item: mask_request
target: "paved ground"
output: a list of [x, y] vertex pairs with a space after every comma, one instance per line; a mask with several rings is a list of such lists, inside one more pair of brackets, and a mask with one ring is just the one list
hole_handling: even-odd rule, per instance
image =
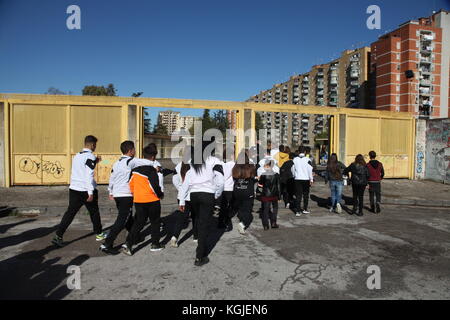
[[[190, 237], [177, 249], [168, 248], [158, 253], [150, 253], [148, 244], [149, 236], [134, 256], [105, 256], [97, 250], [99, 244], [94, 241], [88, 216], [81, 212], [64, 237], [69, 244], [61, 250], [48, 245], [60, 217], [55, 214], [42, 214], [32, 218], [24, 216], [11, 216], [0, 218], [0, 298], [103, 299], [374, 299], [450, 299], [450, 209], [385, 205], [381, 216], [367, 213], [361, 218], [344, 213], [339, 215], [329, 213], [323, 206], [329, 193], [325, 186], [318, 184], [312, 190], [312, 215], [296, 218], [289, 210], [281, 209], [279, 218], [280, 230], [263, 231], [257, 213], [247, 236], [239, 235], [236, 229], [224, 234], [212, 228], [210, 263], [202, 268], [193, 267], [195, 246]], [[68, 265], [81, 266], [81, 289], [72, 291], [66, 287]], [[367, 290], [367, 267], [371, 265], [378, 265], [381, 271], [381, 290]], [[165, 215], [176, 205], [171, 195], [164, 200]], [[105, 227], [114, 221], [114, 214], [102, 214]], [[443, 185], [428, 183], [425, 193], [432, 187], [440, 191]], [[62, 187], [60, 199], [50, 201], [65, 201]], [[38, 196], [36, 204], [47, 202]], [[31, 195], [22, 197], [29, 203]], [[107, 196], [103, 188], [99, 194]], [[446, 194], [436, 190], [438, 196]], [[172, 194], [169, 186], [166, 193]], [[350, 189], [344, 191], [349, 196]]]

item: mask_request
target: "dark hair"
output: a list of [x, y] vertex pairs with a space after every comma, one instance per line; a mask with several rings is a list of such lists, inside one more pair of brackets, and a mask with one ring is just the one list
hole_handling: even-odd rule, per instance
[[305, 146], [305, 153], [310, 154], [311, 150], [311, 147], [307, 146], [306, 148]]
[[363, 166], [366, 166], [366, 163], [363, 156], [360, 154], [358, 154], [355, 158], [355, 162], [353, 163], [358, 164], [359, 164]]
[[300, 146], [298, 150], [299, 152], [299, 154], [304, 153], [305, 153], [305, 147], [304, 146]]
[[288, 154], [292, 152], [291, 151], [289, 147], [287, 145], [285, 148], [284, 146], [284, 151], [283, 152]]
[[98, 139], [94, 136], [93, 135], [89, 135], [85, 137], [84, 142], [85, 146], [87, 144], [93, 143], [97, 143]]
[[289, 155], [289, 159], [294, 159], [296, 156], [296, 154], [292, 152], [290, 152]]
[[233, 167], [232, 172], [232, 177], [235, 179], [250, 179], [255, 177], [256, 173], [255, 166], [247, 163], [245, 164], [237, 164]]
[[183, 181], [185, 177], [185, 176], [187, 172], [188, 171], [189, 171], [191, 166], [189, 165], [191, 164], [182, 163], [180, 171], [180, 175]]
[[339, 180], [342, 176], [342, 174], [338, 169], [338, 160], [337, 155], [336, 153], [332, 153], [327, 163], [327, 170], [337, 177]]
[[154, 143], [150, 143], [150, 144], [146, 146], [143, 150], [144, 159], [145, 158], [147, 159], [155, 157], [158, 153], [156, 145]]
[[279, 152], [282, 152], [283, 153], [285, 149], [285, 146], [284, 145], [280, 145], [279, 148]]
[[122, 153], [122, 154], [126, 154], [130, 151], [136, 148], [133, 141], [125, 141], [120, 144], [120, 149]]
[[[196, 172], [196, 173], [200, 173], [202, 170], [205, 164], [206, 158], [207, 158], [212, 155], [212, 153], [209, 155], [204, 155], [205, 150], [210, 144], [215, 144], [212, 146], [216, 145], [214, 141], [202, 141], [201, 144], [201, 163], [194, 163], [199, 160], [195, 158], [195, 152], [192, 158], [193, 161], [191, 163], [192, 166]], [[194, 147], [194, 150], [198, 149], [199, 145], [197, 143]]]
[[375, 151], [370, 151], [369, 154], [370, 159], [375, 159], [377, 155]]

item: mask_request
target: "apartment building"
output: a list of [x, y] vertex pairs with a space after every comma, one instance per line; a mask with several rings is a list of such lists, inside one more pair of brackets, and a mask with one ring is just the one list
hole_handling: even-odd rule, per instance
[[189, 130], [193, 126], [195, 121], [202, 118], [191, 116], [181, 116], [180, 112], [176, 112], [171, 110], [166, 110], [168, 111], [163, 111], [159, 112], [158, 119], [159, 123], [162, 123], [167, 129], [169, 136], [176, 131], [180, 131], [182, 129]]
[[[341, 57], [326, 64], [316, 65], [312, 67], [310, 71], [301, 75], [292, 76], [287, 82], [274, 85], [271, 89], [263, 91], [247, 100], [253, 102], [283, 104], [314, 105], [319, 106], [365, 108], [369, 108], [369, 82], [370, 48], [364, 47], [353, 50], [347, 50], [342, 53]], [[264, 125], [268, 130], [268, 135], [272, 135], [280, 143], [294, 146], [303, 145], [313, 146], [315, 136], [326, 131], [327, 116], [321, 115], [313, 115], [301, 113], [285, 113], [261, 112], [261, 117]]]
[[188, 130], [193, 126], [195, 121], [201, 121], [201, 119], [200, 117], [188, 116], [180, 116], [178, 121], [177, 130], [179, 130], [183, 129]]
[[180, 118], [180, 112], [176, 112], [171, 110], [166, 110], [168, 111], [163, 111], [159, 112], [158, 117], [158, 122], [164, 125], [167, 129], [169, 135], [170, 135], [179, 128], [178, 127], [178, 126]]
[[371, 73], [373, 84], [375, 88], [375, 99], [374, 103], [377, 109], [383, 110], [412, 112], [420, 118], [447, 118], [449, 114], [450, 40], [450, 13], [442, 10], [429, 17], [408, 21], [399, 26], [399, 28], [381, 37], [371, 45]]

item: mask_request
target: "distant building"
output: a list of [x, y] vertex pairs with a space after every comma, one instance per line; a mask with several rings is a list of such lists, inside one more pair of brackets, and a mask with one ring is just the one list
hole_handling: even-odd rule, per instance
[[449, 118], [449, 111], [450, 47], [450, 12], [442, 10], [429, 17], [405, 22], [397, 29], [379, 38], [371, 47], [372, 60], [371, 65], [372, 80], [375, 88], [375, 104], [377, 109], [383, 110], [413, 112], [420, 118]]
[[[370, 108], [369, 91], [370, 48], [364, 47], [353, 50], [347, 50], [342, 53], [341, 57], [326, 64], [312, 66], [311, 70], [305, 74], [293, 76], [286, 82], [274, 85], [271, 89], [263, 91], [247, 100], [253, 102], [283, 104], [312, 105], [319, 106], [362, 108]], [[272, 135], [272, 129], [277, 129], [276, 139], [282, 144], [292, 146], [306, 145], [313, 146], [315, 136], [324, 132], [326, 128], [327, 116], [297, 113], [261, 112], [261, 117], [264, 127], [268, 129], [268, 135]]]
[[170, 135], [175, 131], [179, 128], [178, 127], [180, 116], [180, 112], [175, 112], [171, 110], [166, 110], [168, 111], [163, 111], [159, 112], [158, 118], [158, 122], [165, 126], [167, 129], [169, 135]]

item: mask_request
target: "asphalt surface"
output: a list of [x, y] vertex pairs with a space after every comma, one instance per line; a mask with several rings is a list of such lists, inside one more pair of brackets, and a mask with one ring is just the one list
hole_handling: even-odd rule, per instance
[[[202, 299], [413, 299], [450, 299], [450, 209], [385, 205], [381, 214], [377, 215], [368, 212], [362, 217], [356, 217], [345, 212], [340, 215], [329, 213], [326, 207], [327, 187], [317, 185], [311, 191], [311, 214], [297, 218], [287, 209], [280, 209], [279, 220], [280, 229], [263, 231], [257, 212], [247, 235], [240, 235], [235, 227], [231, 232], [224, 233], [211, 225], [210, 249], [210, 263], [200, 268], [194, 266], [195, 246], [189, 233], [190, 226], [183, 231], [182, 236], [186, 236], [179, 248], [168, 248], [160, 252], [150, 252], [149, 235], [131, 258], [124, 255], [106, 256], [97, 250], [99, 245], [92, 233], [89, 217], [81, 211], [65, 235], [66, 247], [57, 250], [50, 244], [55, 228], [61, 217], [56, 214], [9, 216], [0, 219], [0, 299]], [[369, 290], [367, 286], [367, 268], [373, 265], [380, 267], [381, 290]], [[72, 265], [79, 266], [81, 273], [81, 290], [71, 290], [67, 288], [68, 268]], [[176, 205], [169, 187], [163, 205], [165, 217]], [[106, 228], [114, 222], [115, 214], [102, 214], [103, 223]], [[124, 231], [116, 242], [119, 246], [126, 236]], [[170, 218], [166, 218], [166, 224], [170, 225]]]

